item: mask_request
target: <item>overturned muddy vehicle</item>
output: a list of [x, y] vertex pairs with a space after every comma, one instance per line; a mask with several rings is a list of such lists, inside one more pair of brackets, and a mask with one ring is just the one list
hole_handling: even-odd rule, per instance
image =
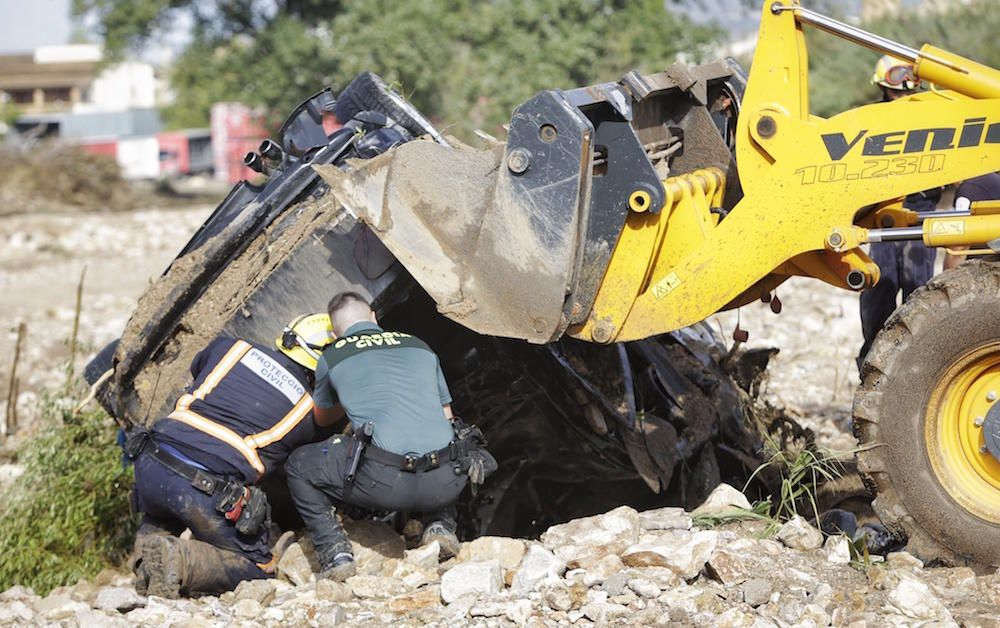
[[[610, 253], [615, 227], [587, 220], [590, 205], [611, 205], [624, 220], [623, 187], [641, 179], [648, 203], [662, 202], [664, 172], [706, 167], [732, 168], [730, 124], [737, 115], [744, 76], [735, 66], [720, 63], [647, 76], [627, 75], [622, 82], [541, 94], [515, 111], [507, 142], [474, 149], [445, 136], [373, 74], [362, 74], [338, 96], [326, 89], [303, 103], [282, 126], [278, 142], [267, 141], [247, 163], [269, 177], [262, 184], [239, 183], [141, 299], [120, 341], [97, 357], [87, 370], [92, 381], [108, 371], [98, 399], [122, 424], [143, 424], [165, 417], [190, 378], [188, 367], [195, 354], [219, 332], [269, 344], [288, 320], [299, 313], [324, 310], [331, 295], [349, 289], [369, 296], [384, 327], [416, 334], [436, 350], [453, 394], [456, 413], [482, 428], [501, 467], [478, 492], [464, 495], [460, 507], [460, 533], [534, 536], [552, 524], [626, 503], [642, 508], [664, 505], [697, 506], [721, 480], [740, 487], [760, 462], [761, 439], [747, 392], [766, 365], [769, 352], [732, 353], [706, 323], [657, 337], [616, 344], [585, 343], [562, 334], [588, 310], [601, 277], [593, 274]], [[383, 164], [390, 199], [372, 196], [366, 210], [358, 209], [362, 189], [350, 186], [352, 171], [361, 164]], [[453, 196], [451, 179], [484, 175], [503, 172], [479, 200]], [[569, 129], [568, 145], [578, 151], [564, 171], [531, 168], [542, 151], [567, 150], [560, 140]], [[436, 198], [408, 197], [405, 168], [441, 181]], [[521, 249], [498, 250], [496, 229], [509, 229], [518, 224]], [[408, 164], [388, 159], [405, 144], [414, 156]], [[408, 203], [414, 212], [389, 215], [382, 208]], [[720, 212], [735, 202], [739, 189], [729, 189]], [[487, 205], [487, 216], [460, 212]], [[590, 151], [581, 169], [579, 154]]]

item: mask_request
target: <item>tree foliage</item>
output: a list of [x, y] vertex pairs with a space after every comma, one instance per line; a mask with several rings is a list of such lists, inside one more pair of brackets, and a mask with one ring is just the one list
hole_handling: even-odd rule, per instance
[[514, 106], [542, 88], [571, 87], [600, 80], [613, 80], [633, 67], [652, 72], [666, 67], [680, 54], [699, 59], [715, 34], [714, 29], [694, 25], [668, 12], [662, 0], [424, 0], [420, 2], [373, 0], [333, 3], [310, 0], [267, 2], [260, 0], [75, 0], [76, 11], [96, 17], [110, 53], [117, 54], [143, 46], [183, 11], [194, 17], [193, 39], [169, 73], [177, 102], [165, 113], [173, 126], [204, 126], [212, 101], [235, 100], [264, 107], [273, 125], [303, 98], [325, 86], [341, 87], [359, 72], [371, 69], [399, 87], [416, 105], [454, 133], [479, 128], [491, 130], [506, 121]]
[[[949, 10], [937, 12], [929, 10], [917, 11], [884, 17], [862, 25], [865, 29], [916, 48], [926, 43], [951, 51], [992, 67], [1000, 67], [1000, 49], [993, 39], [1000, 30], [1000, 13], [994, 0], [973, 0], [967, 4], [957, 4]], [[811, 110], [820, 115], [828, 116], [846, 109], [875, 101], [879, 98], [878, 88], [871, 85], [871, 76], [879, 54], [848, 43], [816, 30], [806, 29], [810, 60], [810, 92]]]

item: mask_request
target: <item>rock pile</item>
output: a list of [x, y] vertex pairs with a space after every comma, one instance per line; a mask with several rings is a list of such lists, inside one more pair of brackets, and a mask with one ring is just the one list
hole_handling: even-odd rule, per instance
[[[35, 624], [78, 626], [446, 626], [654, 626], [683, 625], [732, 627], [936, 625], [994, 626], [1000, 624], [1000, 575], [976, 575], [969, 567], [925, 569], [917, 559], [902, 551], [868, 564], [852, 564], [845, 542], [831, 537], [824, 546], [821, 534], [802, 519], [786, 523], [775, 538], [765, 538], [763, 524], [734, 523], [716, 530], [697, 530], [683, 510], [666, 508], [640, 513], [625, 505], [606, 513], [551, 527], [538, 541], [488, 537], [463, 544], [459, 556], [438, 565], [434, 548], [405, 549], [403, 541], [388, 529], [368, 522], [352, 526], [359, 573], [343, 583], [315, 579], [311, 545], [307, 538], [290, 545], [280, 558], [278, 579], [242, 583], [235, 591], [216, 597], [175, 601], [137, 596], [127, 576], [107, 572], [41, 597], [19, 586], [0, 594], [0, 626]], [[738, 500], [738, 492], [723, 486], [706, 505], [723, 508]]]

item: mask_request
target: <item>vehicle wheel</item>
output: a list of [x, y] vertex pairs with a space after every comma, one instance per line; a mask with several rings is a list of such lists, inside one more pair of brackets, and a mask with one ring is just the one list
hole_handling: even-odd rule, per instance
[[347, 122], [360, 112], [367, 111], [374, 111], [387, 115], [415, 136], [429, 135], [440, 143], [445, 143], [435, 128], [417, 109], [391, 89], [382, 78], [371, 72], [363, 72], [356, 77], [341, 91], [336, 100], [335, 113], [341, 123]]
[[[876, 339], [862, 369], [862, 383], [854, 400], [854, 430], [862, 445], [857, 457], [863, 480], [876, 497], [873, 507], [888, 527], [905, 532], [909, 540], [908, 550], [926, 561], [1000, 565], [1000, 462], [984, 448], [984, 429], [991, 427], [991, 418], [983, 426], [977, 417], [986, 417], [1000, 391], [1000, 263], [979, 260], [937, 276], [896, 311]], [[1000, 407], [994, 414], [1000, 420]]]

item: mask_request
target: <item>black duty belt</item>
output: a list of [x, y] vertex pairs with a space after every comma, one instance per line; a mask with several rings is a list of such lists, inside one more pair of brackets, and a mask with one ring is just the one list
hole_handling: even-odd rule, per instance
[[467, 456], [470, 449], [473, 445], [467, 440], [457, 440], [452, 442], [447, 446], [438, 450], [419, 455], [414, 453], [406, 454], [398, 454], [380, 448], [372, 444], [368, 445], [364, 453], [364, 458], [409, 472], [420, 472], [435, 469], [444, 461], [455, 461]]
[[194, 488], [209, 495], [217, 495], [229, 486], [230, 480], [210, 473], [184, 462], [161, 448], [151, 441], [143, 451], [175, 473], [188, 480]]

